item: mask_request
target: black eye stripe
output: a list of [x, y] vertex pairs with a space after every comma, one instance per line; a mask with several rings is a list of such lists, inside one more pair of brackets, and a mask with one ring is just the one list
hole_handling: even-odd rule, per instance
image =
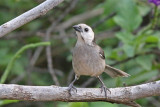
[[84, 31], [87, 32], [90, 30], [87, 28], [85, 28]]

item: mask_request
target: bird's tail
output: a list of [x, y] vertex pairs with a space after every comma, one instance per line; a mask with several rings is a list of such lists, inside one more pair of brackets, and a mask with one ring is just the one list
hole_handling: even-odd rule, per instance
[[130, 76], [130, 75], [118, 69], [112, 67], [108, 65], [105, 66], [105, 71], [103, 72], [106, 72], [109, 76], [114, 77], [126, 77]]

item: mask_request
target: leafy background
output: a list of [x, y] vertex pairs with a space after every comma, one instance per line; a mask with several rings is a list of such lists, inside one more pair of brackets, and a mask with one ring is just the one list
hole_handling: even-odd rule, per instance
[[[154, 28], [149, 26], [154, 23], [152, 22], [154, 19], [154, 5], [149, 4], [146, 0], [95, 0], [89, 1], [83, 0], [79, 0], [75, 7], [57, 24], [59, 25], [77, 15], [82, 14], [85, 12], [93, 10], [100, 8], [104, 8], [103, 14], [94, 17], [81, 22], [93, 26], [97, 38], [97, 42], [104, 50], [106, 58], [106, 63], [111, 65], [124, 71], [130, 74], [131, 76], [127, 78], [111, 78], [107, 75], [103, 74], [102, 76], [107, 87], [123, 87], [125, 83], [127, 86], [140, 84], [160, 79], [160, 30], [160, 20], [157, 20], [156, 24]], [[20, 48], [27, 44], [40, 42], [44, 40], [46, 30], [50, 26], [52, 22], [56, 21], [62, 13], [63, 14], [64, 10], [68, 8], [73, 1], [74, 0], [66, 0], [61, 4], [57, 7], [52, 10], [45, 15], [21, 27], [9, 34], [5, 37], [0, 39], [0, 76], [2, 75], [7, 66], [11, 59]], [[55, 84], [50, 75], [47, 68], [47, 62], [46, 58], [45, 49], [43, 48], [36, 62], [33, 66], [30, 65], [32, 57], [36, 51], [37, 47], [33, 49], [29, 49], [20, 56], [15, 62], [10, 74], [9, 74], [5, 83], [9, 84], [14, 83], [14, 84], [33, 85], [50, 85]], [[51, 41], [53, 66], [57, 73], [56, 74], [61, 86], [67, 86], [73, 77], [71, 60], [72, 60], [71, 52], [74, 45], [77, 39], [73, 36], [73, 30], [71, 25], [65, 31], [65, 36], [60, 33], [62, 32], [56, 31], [52, 32]], [[0, 25], [8, 21], [43, 2], [43, 0], [0, 0]], [[28, 102], [12, 100], [1, 100], [0, 105], [6, 107], [27, 106], [32, 107], [36, 106], [43, 107], [98, 107], [125, 107], [125, 105], [121, 105], [113, 104], [105, 102], [78, 102], [74, 103], [54, 102]], [[159, 107], [160, 103], [160, 97], [151, 97], [138, 100], [136, 102], [145, 107]], [[78, 87], [86, 86], [84, 87], [99, 87], [99, 84], [97, 80], [93, 80], [86, 85], [84, 84], [90, 77], [83, 76], [75, 85]], [[115, 13], [115, 15], [107, 20], [105, 20], [105, 17]], [[103, 20], [101, 24], [99, 20]], [[103, 37], [99, 34], [103, 33]]]

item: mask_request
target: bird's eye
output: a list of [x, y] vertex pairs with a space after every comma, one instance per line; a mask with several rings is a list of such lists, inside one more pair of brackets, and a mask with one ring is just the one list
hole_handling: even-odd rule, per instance
[[90, 30], [87, 28], [84, 29], [86, 33], [87, 32]]

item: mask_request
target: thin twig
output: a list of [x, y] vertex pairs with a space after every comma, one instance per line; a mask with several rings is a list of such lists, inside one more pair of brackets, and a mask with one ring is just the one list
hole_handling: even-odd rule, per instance
[[[42, 73], [48, 73], [48, 70], [44, 68], [34, 67], [30, 68], [35, 72]], [[61, 77], [65, 76], [64, 75], [62, 71], [58, 69], [54, 69], [56, 75], [60, 76]]]
[[30, 61], [31, 66], [34, 66], [42, 51], [44, 47], [38, 47], [35, 51]]
[[27, 80], [27, 85], [34, 85], [32, 84], [31, 75], [31, 65], [30, 60], [31, 62], [31, 57], [32, 53], [31, 55], [32, 51], [31, 50], [27, 50], [27, 55], [28, 59], [27, 57], [29, 63], [26, 68], [26, 72]]
[[73, 72], [75, 71], [71, 70], [68, 75], [67, 82], [68, 86], [70, 84], [73, 78], [75, 73]]
[[2, 39], [8, 39], [6, 40], [13, 39], [19, 39], [27, 37], [32, 36], [34, 35], [36, 31], [20, 31], [18, 32], [12, 33], [7, 36], [6, 36]]
[[107, 16], [101, 19], [92, 25], [92, 28], [94, 28], [98, 26], [104, 22], [105, 21], [115, 16], [116, 14], [117, 13], [112, 13]]
[[160, 79], [160, 74], [156, 75], [158, 76], [153, 77], [149, 80], [145, 83], [155, 81], [159, 79]]
[[89, 78], [86, 82], [81, 85], [81, 87], [86, 87], [92, 83], [94, 80], [95, 82], [95, 78]]
[[51, 47], [50, 46], [48, 47], [48, 45], [46, 48], [46, 52], [48, 65], [49, 73], [51, 74], [53, 81], [54, 79], [55, 84], [59, 86], [60, 85], [55, 73], [54, 69], [53, 71], [53, 66], [51, 54]]
[[80, 23], [83, 22], [83, 21], [91, 18], [99, 15], [103, 13], [103, 9], [102, 8], [98, 8], [100, 9], [96, 9], [91, 11], [84, 12], [86, 13], [79, 14], [75, 16], [64, 22], [57, 26], [55, 30], [64, 29], [64, 30], [76, 23]]
[[[73, 0], [75, 1], [71, 2], [70, 7], [65, 10], [67, 11], [64, 11], [64, 13], [60, 15], [58, 19], [54, 22], [53, 22], [49, 28], [47, 30], [46, 34], [45, 41], [50, 41], [51, 37], [50, 37], [52, 32], [52, 28], [53, 30], [59, 22], [74, 8], [78, 1], [79, 0]], [[60, 85], [55, 73], [55, 71], [53, 69], [53, 65], [51, 51], [51, 46], [47, 46], [46, 48], [46, 52], [48, 65], [49, 71], [52, 77], [52, 78], [54, 81], [56, 85]]]
[[146, 99], [150, 100], [148, 101], [151, 102], [154, 106], [155, 107], [159, 107], [160, 106], [160, 102], [155, 99], [156, 98], [150, 97]]
[[32, 69], [32, 68], [35, 64], [37, 60], [39, 57], [39, 56], [43, 49], [43, 47], [38, 47], [35, 51], [32, 57], [31, 58], [31, 53], [30, 55], [28, 59], [29, 59], [29, 63], [27, 67], [27, 71], [26, 69], [27, 73], [27, 77], [28, 75], [27, 81], [28, 79], [27, 83], [28, 85], [32, 85], [31, 75]]
[[24, 79], [25, 75], [26, 77], [26, 72], [23, 73], [19, 75], [15, 78], [13, 80], [12, 79], [10, 83], [12, 84], [16, 84], [17, 83], [23, 79]]
[[134, 55], [133, 57], [129, 57], [125, 59], [112, 64], [109, 65], [113, 66], [124, 63], [132, 59], [134, 59], [138, 57], [139, 56], [144, 55], [153, 54], [160, 55], [160, 51], [153, 50], [145, 53], [139, 54]]

